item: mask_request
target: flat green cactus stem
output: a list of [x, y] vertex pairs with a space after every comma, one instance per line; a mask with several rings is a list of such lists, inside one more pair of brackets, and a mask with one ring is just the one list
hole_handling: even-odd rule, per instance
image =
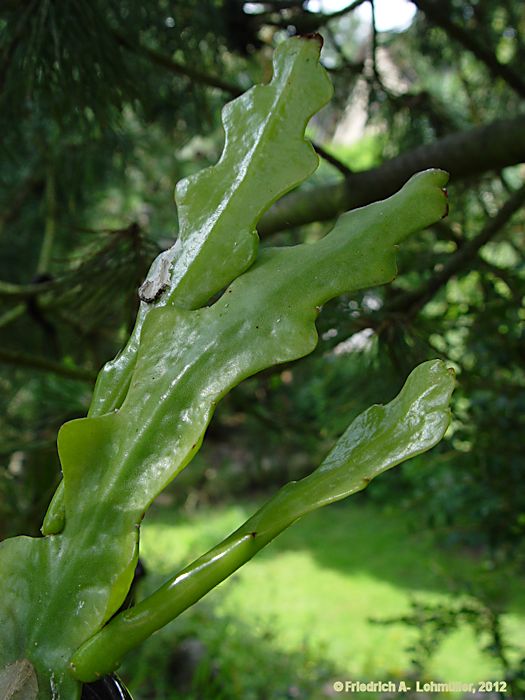
[[[79, 700], [82, 684], [114, 668], [124, 653], [185, 609], [252, 556], [293, 521], [309, 511], [357, 491], [379, 473], [437, 443], [447, 426], [452, 377], [440, 361], [424, 364], [412, 373], [400, 395], [385, 407], [372, 407], [355, 421], [317, 471], [297, 484], [289, 484], [231, 537], [176, 576], [149, 599], [110, 621], [128, 593], [138, 555], [139, 524], [150, 503], [195, 456], [218, 401], [240, 381], [267, 367], [302, 357], [313, 350], [317, 342], [315, 319], [323, 302], [338, 295], [391, 281], [396, 274], [395, 248], [406, 236], [440, 219], [446, 213], [446, 174], [435, 169], [418, 174], [391, 198], [342, 216], [328, 236], [314, 244], [257, 251], [256, 223], [273, 202], [314, 172], [318, 159], [303, 135], [308, 120], [331, 96], [330, 82], [318, 61], [320, 42], [314, 37], [287, 40], [275, 51], [274, 76], [268, 85], [255, 87], [223, 109], [226, 144], [218, 164], [178, 184], [177, 195], [181, 233], [174, 247], [157, 258], [140, 292], [142, 300], [135, 329], [124, 351], [101, 371], [88, 417], [64, 424], [57, 440], [64, 478], [45, 519], [42, 538], [19, 537], [0, 543], [0, 685], [12, 700], [23, 682], [27, 699]], [[225, 290], [215, 304], [205, 305], [219, 291]]]
[[419, 366], [413, 371], [399, 395], [386, 406], [373, 406], [356, 418], [318, 469], [300, 481], [287, 484], [249, 520], [223, 542], [181, 571], [150, 597], [128, 611], [121, 613], [80, 649], [72, 659], [75, 676], [83, 680], [93, 680], [99, 672], [108, 673], [116, 669], [123, 655], [161, 627], [169, 622], [245, 563], [281, 532], [306, 513], [346, 497], [367, 487], [373, 478], [403, 461], [429, 449], [440, 440], [449, 422], [448, 406], [454, 383], [454, 374], [440, 361], [430, 361]]

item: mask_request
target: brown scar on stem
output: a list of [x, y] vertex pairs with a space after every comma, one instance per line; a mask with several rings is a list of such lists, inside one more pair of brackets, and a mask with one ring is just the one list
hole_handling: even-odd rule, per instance
[[170, 271], [173, 260], [172, 249], [168, 249], [154, 263], [154, 269], [148, 275], [138, 291], [140, 300], [147, 303], [152, 303], [158, 300], [161, 294], [169, 287]]
[[315, 32], [314, 33], [310, 33], [299, 35], [300, 40], [301, 39], [315, 41], [320, 44], [319, 45], [321, 49], [322, 48], [324, 43], [324, 39], [323, 38], [319, 33]]

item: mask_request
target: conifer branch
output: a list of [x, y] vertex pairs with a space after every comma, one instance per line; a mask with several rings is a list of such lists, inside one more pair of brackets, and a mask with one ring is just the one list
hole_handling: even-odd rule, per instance
[[430, 23], [442, 28], [450, 38], [458, 42], [484, 64], [493, 76], [502, 79], [521, 97], [525, 97], [525, 78], [514, 70], [512, 66], [500, 62], [494, 51], [483, 45], [474, 31], [469, 31], [451, 20], [450, 8], [440, 0], [411, 0], [426, 16]]
[[0, 363], [11, 365], [21, 368], [29, 368], [59, 375], [67, 378], [74, 379], [92, 384], [95, 382], [97, 373], [88, 369], [76, 366], [65, 365], [59, 362], [56, 362], [43, 357], [37, 356], [22, 352], [0, 349]]
[[436, 166], [449, 172], [453, 181], [479, 175], [491, 171], [496, 171], [525, 161], [525, 114], [512, 119], [500, 120], [472, 129], [454, 133], [400, 155], [372, 169], [353, 173], [344, 180], [305, 191], [298, 190], [286, 196], [278, 202], [265, 215], [257, 228], [261, 236], [266, 236], [291, 227], [318, 221], [329, 221], [345, 211], [363, 206], [373, 201], [387, 198], [403, 185], [414, 173]]
[[386, 307], [387, 311], [404, 312], [408, 311], [412, 314], [420, 310], [446, 283], [474, 260], [482, 247], [497, 236], [508, 223], [514, 215], [525, 203], [525, 183], [507, 200], [494, 217], [490, 218], [480, 233], [472, 239], [464, 243], [461, 248], [451, 255], [440, 270], [417, 289], [412, 291], [403, 293], [394, 298]]
[[113, 34], [118, 43], [127, 50], [144, 57], [154, 64], [160, 66], [177, 75], [183, 76], [197, 83], [221, 90], [234, 97], [241, 95], [243, 91], [240, 87], [217, 76], [212, 75], [174, 59], [158, 51], [140, 44], [132, 42], [125, 35], [115, 31]]

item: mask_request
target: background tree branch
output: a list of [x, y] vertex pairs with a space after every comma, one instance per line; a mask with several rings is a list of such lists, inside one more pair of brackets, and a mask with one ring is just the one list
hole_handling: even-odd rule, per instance
[[418, 8], [424, 12], [431, 23], [442, 28], [448, 35], [474, 54], [476, 58], [482, 62], [493, 76], [502, 79], [521, 96], [525, 98], [525, 80], [522, 74], [516, 72], [512, 66], [499, 61], [495, 52], [483, 45], [475, 33], [464, 28], [451, 19], [451, 10], [450, 5], [442, 0], [411, 0]]
[[261, 236], [266, 236], [284, 229], [317, 221], [331, 220], [344, 211], [363, 206], [373, 201], [390, 196], [398, 189], [416, 172], [433, 167], [442, 168], [450, 173], [452, 182], [491, 171], [495, 171], [525, 161], [525, 114], [512, 119], [500, 120], [479, 127], [449, 135], [396, 157], [375, 168], [351, 174], [343, 182], [295, 191], [278, 202], [265, 214], [258, 227]]
[[18, 367], [28, 368], [51, 373], [64, 377], [90, 383], [91, 384], [96, 381], [97, 372], [84, 368], [68, 365], [45, 358], [22, 352], [0, 349], [0, 363], [7, 364]]
[[412, 291], [400, 294], [394, 298], [386, 305], [385, 310], [389, 312], [404, 312], [412, 315], [421, 309], [452, 278], [474, 261], [482, 247], [497, 236], [509, 222], [516, 212], [520, 210], [525, 203], [525, 183], [511, 196], [494, 216], [488, 220], [486, 225], [478, 235], [464, 243], [456, 252], [452, 254], [439, 271], [417, 289]]
[[113, 32], [116, 42], [127, 50], [132, 52], [145, 58], [155, 65], [159, 66], [177, 75], [185, 77], [194, 82], [213, 88], [218, 89], [234, 97], [241, 95], [243, 91], [239, 86], [224, 80], [218, 76], [211, 75], [199, 69], [176, 60], [154, 49], [132, 41], [121, 32]]

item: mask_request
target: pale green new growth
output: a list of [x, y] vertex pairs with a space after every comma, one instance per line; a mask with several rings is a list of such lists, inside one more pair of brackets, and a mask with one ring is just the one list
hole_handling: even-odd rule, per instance
[[[65, 480], [51, 503], [40, 540], [21, 536], [0, 544], [0, 677], [13, 684], [13, 670], [36, 669], [40, 699], [78, 700], [82, 680], [92, 679], [114, 667], [123, 653], [194, 602], [304, 513], [363, 488], [376, 474], [434, 445], [446, 428], [452, 379], [442, 363], [427, 363], [414, 371], [399, 397], [385, 407], [373, 407], [355, 421], [319, 469], [301, 482], [286, 486], [236, 533], [174, 578], [148, 600], [109, 622], [128, 592], [138, 554], [138, 526], [153, 498], [187, 465], [198, 449], [217, 403], [234, 385], [264, 368], [304, 356], [316, 347], [315, 320], [321, 305], [334, 296], [390, 281], [396, 275], [395, 248], [407, 235], [439, 220], [446, 213], [446, 174], [435, 169], [418, 174], [389, 199], [342, 216], [327, 237], [314, 244], [258, 251], [255, 227], [260, 216], [278, 198], [314, 171], [318, 159], [303, 137], [307, 120], [330, 98], [331, 86], [318, 61], [320, 45], [316, 37], [286, 41], [276, 50], [272, 83], [256, 87], [224, 109], [225, 149], [217, 165], [179, 184], [177, 192], [181, 230], [176, 245], [156, 260], [140, 292], [142, 301], [135, 329], [124, 351], [101, 371], [88, 417], [63, 425], [57, 442]], [[209, 297], [225, 289], [218, 301], [206, 307]]]

